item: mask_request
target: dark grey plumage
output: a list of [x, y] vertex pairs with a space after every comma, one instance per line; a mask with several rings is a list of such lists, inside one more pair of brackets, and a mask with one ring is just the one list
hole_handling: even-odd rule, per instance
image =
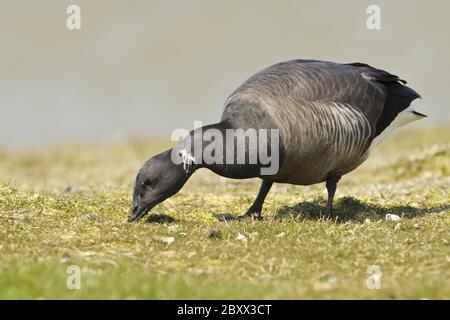
[[247, 80], [227, 99], [221, 120], [230, 122], [232, 127], [279, 128], [284, 152], [282, 165], [277, 175], [265, 179], [272, 181], [305, 185], [325, 181], [330, 174], [340, 176], [353, 170], [367, 158], [367, 151], [373, 139], [378, 135], [394, 120], [398, 113], [407, 108], [413, 100], [419, 96], [415, 91], [401, 84], [406, 82], [391, 74], [360, 63], [347, 64], [310, 60], [295, 60], [277, 64], [263, 70]]
[[[243, 216], [260, 216], [264, 200], [274, 182], [307, 185], [326, 181], [328, 200], [324, 216], [330, 215], [337, 184], [341, 176], [353, 170], [367, 159], [370, 148], [395, 127], [425, 116], [412, 109], [405, 115], [412, 101], [420, 96], [415, 91], [405, 85], [405, 81], [387, 72], [361, 63], [343, 64], [312, 60], [294, 60], [276, 64], [257, 73], [242, 84], [226, 101], [221, 122], [201, 128], [218, 130], [225, 135], [226, 129], [279, 129], [280, 141], [280, 168], [275, 175], [260, 175], [261, 164], [251, 165], [216, 163], [207, 165], [196, 159], [183, 167], [170, 163], [170, 153], [174, 150], [182, 150], [188, 157], [192, 157], [193, 144], [196, 138], [195, 131], [177, 146], [148, 160], [141, 169], [136, 178], [133, 200], [133, 213], [131, 220], [137, 219], [158, 203], [178, 192], [193, 172], [200, 168], [207, 168], [222, 176], [239, 179], [257, 177], [263, 179], [257, 199]], [[200, 135], [200, 143], [203, 149], [213, 143]], [[246, 159], [255, 154], [256, 149], [246, 148]]]

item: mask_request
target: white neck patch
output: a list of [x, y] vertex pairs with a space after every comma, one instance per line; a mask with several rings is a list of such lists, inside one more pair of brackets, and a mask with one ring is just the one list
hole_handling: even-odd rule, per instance
[[188, 169], [190, 165], [195, 164], [195, 158], [185, 149], [181, 149], [179, 153], [180, 154], [183, 165], [183, 169], [186, 170]]

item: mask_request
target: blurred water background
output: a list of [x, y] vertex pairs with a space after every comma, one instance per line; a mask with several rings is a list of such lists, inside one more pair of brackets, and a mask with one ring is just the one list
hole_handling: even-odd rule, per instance
[[[37, 148], [44, 145], [71, 142], [81, 143], [133, 138], [159, 137], [168, 138], [175, 128], [192, 128], [194, 120], [201, 120], [206, 124], [219, 120], [224, 100], [242, 81], [261, 69], [276, 62], [297, 58], [310, 58], [344, 62], [365, 62], [398, 75], [407, 80], [424, 98], [416, 104], [429, 116], [421, 125], [448, 125], [450, 121], [449, 95], [450, 43], [447, 36], [450, 29], [450, 1], [374, 1], [356, 0], [352, 1], [294, 0], [273, 1], [201, 0], [178, 1], [47, 0], [35, 1], [2, 0], [0, 14], [0, 146], [23, 148]], [[366, 9], [372, 3], [381, 7], [382, 30], [368, 30], [366, 26]], [[67, 30], [66, 25], [66, 9], [71, 3], [81, 7], [81, 30]]]

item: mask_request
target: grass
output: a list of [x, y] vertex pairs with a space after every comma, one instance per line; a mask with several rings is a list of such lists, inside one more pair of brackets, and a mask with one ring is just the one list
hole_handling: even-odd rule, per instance
[[[0, 150], [0, 299], [77, 298], [224, 299], [241, 298], [336, 299], [341, 298], [450, 299], [450, 130], [446, 128], [414, 128], [401, 131], [387, 140], [361, 168], [343, 178], [338, 187], [333, 221], [324, 221], [318, 217], [324, 207], [326, 194], [323, 185], [307, 186], [277, 185], [268, 196], [263, 213], [264, 221], [222, 222], [213, 218], [214, 213], [243, 213], [253, 200], [258, 188], [258, 180], [227, 180], [204, 170], [196, 173], [179, 194], [156, 207], [147, 220], [133, 224], [126, 221], [130, 208], [132, 179], [145, 159], [168, 146], [162, 142], [136, 141], [90, 145], [63, 145], [32, 151]], [[367, 288], [368, 268], [374, 265], [381, 269], [381, 289], [373, 290]], [[81, 273], [80, 290], [67, 289], [68, 266], [78, 266]], [[385, 214], [396, 214], [402, 218], [398, 221], [387, 221]], [[173, 243], [168, 244], [164, 237], [174, 237]], [[241, 233], [243, 240], [236, 239]]]

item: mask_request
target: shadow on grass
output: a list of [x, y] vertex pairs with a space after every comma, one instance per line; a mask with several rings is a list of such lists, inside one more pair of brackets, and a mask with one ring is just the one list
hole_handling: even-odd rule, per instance
[[[331, 219], [343, 223], [349, 221], [363, 222], [367, 218], [375, 220], [385, 219], [386, 214], [395, 214], [407, 218], [412, 218], [431, 213], [438, 213], [444, 210], [450, 209], [450, 205], [444, 205], [440, 206], [419, 208], [406, 205], [394, 206], [383, 206], [364, 202], [352, 197], [345, 197], [335, 201]], [[315, 201], [313, 202], [303, 202], [293, 206], [285, 206], [278, 210], [274, 219], [280, 219], [291, 218], [317, 220], [322, 217], [325, 207], [325, 201]]]
[[178, 221], [178, 220], [170, 216], [163, 214], [150, 214], [146, 220], [146, 223], [154, 223], [165, 224], [174, 223]]

